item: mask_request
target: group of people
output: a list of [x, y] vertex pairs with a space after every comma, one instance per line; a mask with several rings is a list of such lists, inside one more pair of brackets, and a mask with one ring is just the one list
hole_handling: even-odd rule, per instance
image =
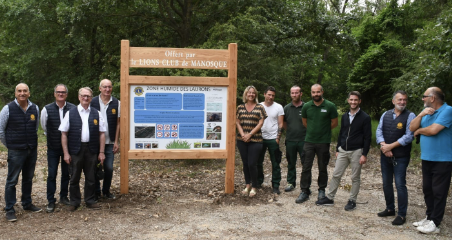
[[[283, 129], [286, 130], [287, 185], [284, 190], [288, 193], [296, 188], [296, 162], [299, 155], [302, 166], [300, 184], [301, 192], [294, 202], [301, 203], [308, 201], [311, 194], [312, 167], [315, 156], [317, 156], [319, 172], [318, 179], [318, 195], [316, 205], [332, 206], [342, 177], [350, 164], [352, 184], [349, 199], [343, 210], [350, 211], [355, 209], [360, 186], [362, 165], [366, 163], [372, 136], [371, 117], [360, 108], [362, 94], [352, 90], [348, 95], [349, 110], [343, 114], [336, 147], [336, 162], [327, 194], [325, 190], [328, 184], [328, 175], [327, 168], [330, 158], [331, 130], [338, 126], [338, 114], [335, 104], [323, 98], [324, 89], [320, 84], [314, 84], [311, 88], [311, 101], [305, 103], [301, 100], [302, 92], [300, 86], [293, 86], [290, 90], [291, 102], [284, 107], [274, 101], [276, 89], [270, 86], [264, 92], [265, 101], [259, 104], [257, 88], [248, 85], [243, 94], [243, 103], [237, 107], [237, 144], [242, 160], [246, 186], [241, 193], [246, 196], [254, 197], [264, 181], [263, 164], [265, 155], [268, 150], [272, 166], [272, 185], [273, 193], [280, 194], [281, 169], [281, 159], [279, 145]], [[406, 108], [408, 96], [405, 91], [396, 91], [393, 95], [394, 108], [385, 112], [381, 117], [376, 132], [376, 142], [380, 145], [381, 155], [380, 159], [383, 187], [386, 204], [385, 210], [376, 214], [380, 217], [396, 216], [392, 223], [394, 225], [403, 225], [406, 221], [408, 202], [408, 193], [406, 185], [406, 173], [410, 158], [412, 142], [416, 138], [420, 138], [424, 197], [427, 209], [425, 218], [412, 224], [422, 233], [440, 233], [439, 226], [443, 218], [451, 180], [452, 164], [452, 107], [446, 104], [443, 91], [435, 86], [426, 90], [422, 98], [425, 109], [417, 116]], [[396, 213], [393, 183], [394, 178], [397, 192], [398, 211]]]
[[[68, 206], [66, 210], [75, 211], [81, 203], [80, 181], [82, 170], [85, 176], [84, 199], [88, 208], [99, 209], [98, 200], [102, 197], [115, 200], [115, 196], [110, 190], [113, 172], [114, 154], [118, 152], [119, 148], [120, 101], [112, 96], [112, 81], [105, 79], [99, 83], [100, 95], [93, 98], [93, 91], [88, 87], [80, 88], [78, 92], [79, 105], [75, 105], [66, 101], [68, 94], [68, 87], [63, 84], [56, 85], [54, 89], [55, 101], [46, 105], [39, 113], [39, 107], [29, 100], [30, 90], [27, 84], [23, 83], [18, 84], [15, 89], [15, 100], [4, 106], [0, 113], [0, 140], [8, 148], [8, 171], [5, 189], [5, 202], [6, 220], [12, 222], [17, 220], [14, 207], [16, 203], [16, 187], [20, 173], [22, 172], [22, 190], [21, 203], [24, 210], [35, 212], [40, 212], [43, 210], [32, 203], [31, 193], [35, 168], [37, 159], [38, 131], [39, 121], [47, 138], [47, 158], [48, 162], [47, 193], [48, 204], [45, 211], [49, 213], [54, 212], [56, 201], [55, 195], [58, 166], [61, 165], [61, 180], [59, 198], [59, 203]], [[100, 174], [95, 174], [99, 169], [104, 171], [102, 189], [100, 182]]]
[[[116, 199], [110, 190], [113, 171], [114, 154], [119, 151], [120, 101], [112, 96], [112, 81], [105, 79], [99, 83], [100, 95], [93, 98], [93, 91], [88, 87], [79, 88], [77, 105], [67, 102], [68, 88], [63, 84], [56, 85], [54, 89], [55, 101], [46, 105], [39, 113], [39, 107], [30, 101], [30, 88], [23, 82], [15, 87], [15, 100], [4, 106], [0, 113], [0, 140], [8, 149], [8, 173], [5, 187], [6, 219], [13, 222], [17, 220], [14, 207], [16, 203], [16, 184], [22, 171], [22, 191], [21, 202], [24, 210], [39, 212], [43, 210], [32, 203], [31, 193], [37, 155], [39, 120], [47, 138], [47, 156], [48, 164], [46, 213], [55, 211], [55, 197], [58, 166], [61, 165], [61, 186], [59, 203], [66, 205], [69, 211], [74, 211], [81, 205], [80, 178], [83, 170], [85, 176], [84, 199], [88, 208], [99, 209], [98, 201], [101, 197]], [[280, 195], [281, 169], [281, 152], [279, 148], [282, 132], [286, 130], [287, 185], [283, 191], [288, 192], [294, 191], [296, 186], [296, 166], [298, 155], [301, 159], [302, 169], [300, 183], [301, 192], [294, 202], [303, 203], [309, 200], [312, 176], [311, 172], [315, 156], [317, 156], [319, 172], [317, 205], [334, 205], [334, 199], [346, 168], [350, 165], [352, 185], [349, 199], [344, 209], [348, 211], [355, 209], [360, 186], [361, 166], [366, 163], [372, 137], [371, 118], [360, 107], [362, 94], [352, 90], [348, 95], [349, 111], [343, 114], [336, 148], [336, 162], [327, 194], [328, 176], [327, 168], [330, 159], [331, 130], [338, 126], [338, 113], [335, 104], [323, 98], [324, 91], [322, 85], [314, 84], [311, 88], [311, 101], [305, 103], [301, 100], [302, 94], [301, 87], [293, 86], [290, 90], [291, 102], [284, 107], [275, 102], [276, 89], [270, 86], [264, 91], [265, 102], [258, 103], [258, 90], [253, 86], [248, 86], [243, 93], [243, 103], [237, 107], [237, 146], [241, 155], [246, 186], [241, 193], [253, 198], [264, 181], [263, 161], [268, 149], [272, 166], [272, 192]], [[408, 202], [408, 192], [406, 186], [406, 171], [410, 160], [411, 144], [415, 137], [420, 140], [421, 150], [424, 200], [427, 208], [425, 218], [412, 224], [422, 233], [439, 233], [451, 181], [452, 163], [452, 107], [447, 104], [443, 91], [435, 86], [426, 90], [422, 98], [425, 107], [417, 116], [407, 109], [407, 92], [397, 90], [393, 95], [394, 109], [388, 110], [381, 116], [376, 133], [376, 139], [381, 151], [380, 157], [383, 188], [386, 204], [385, 210], [376, 214], [380, 217], [397, 216], [391, 224], [400, 225], [405, 224]], [[102, 189], [96, 171], [101, 164], [105, 172]], [[397, 192], [398, 211], [396, 215], [393, 183], [394, 178]]]

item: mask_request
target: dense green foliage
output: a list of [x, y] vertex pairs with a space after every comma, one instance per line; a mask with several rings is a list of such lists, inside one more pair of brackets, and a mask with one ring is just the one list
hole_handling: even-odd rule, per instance
[[[286, 105], [290, 101], [289, 90], [294, 84], [302, 86], [304, 100], [310, 100], [310, 86], [315, 83], [323, 84], [326, 98], [337, 104], [340, 109], [347, 109], [346, 98], [348, 91], [357, 90], [363, 93], [363, 108], [376, 119], [382, 112], [392, 107], [391, 96], [396, 89], [406, 90], [410, 95], [409, 109], [417, 112], [423, 107], [420, 97], [428, 86], [437, 86], [443, 89], [449, 103], [452, 95], [451, 67], [452, 61], [452, 13], [450, 1], [444, 0], [426, 0], [406, 1], [401, 5], [396, 0], [378, 1], [334, 0], [258, 0], [254, 1], [236, 0], [211, 1], [203, 0], [138, 0], [134, 1], [114, 0], [0, 0], [0, 105], [14, 99], [14, 86], [21, 82], [29, 84], [32, 96], [31, 100], [42, 106], [53, 100], [53, 87], [58, 83], [66, 83], [70, 89], [69, 101], [76, 102], [76, 90], [84, 85], [96, 89], [100, 79], [108, 78], [114, 81], [114, 94], [119, 97], [120, 40], [129, 39], [132, 46], [147, 47], [212, 48], [225, 49], [230, 42], [238, 42], [238, 98], [247, 85], [255, 85], [260, 92], [260, 101], [264, 89], [270, 84], [278, 89], [276, 101]], [[132, 74], [226, 76], [226, 71], [166, 69], [133, 69]]]

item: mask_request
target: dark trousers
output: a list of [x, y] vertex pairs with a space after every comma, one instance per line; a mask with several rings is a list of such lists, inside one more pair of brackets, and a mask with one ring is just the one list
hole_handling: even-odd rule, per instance
[[49, 203], [56, 203], [56, 198], [54, 197], [56, 190], [56, 183], [58, 168], [61, 160], [61, 178], [60, 195], [59, 193], [60, 199], [68, 196], [68, 190], [70, 178], [68, 164], [64, 160], [64, 154], [62, 150], [54, 150], [48, 147], [47, 154], [48, 166], [47, 189], [47, 199]]
[[34, 175], [35, 167], [37, 159], [37, 148], [32, 149], [18, 150], [8, 150], [8, 156], [7, 160], [8, 164], [8, 170], [5, 188], [5, 200], [6, 204], [5, 209], [8, 212], [15, 212], [14, 207], [16, 201], [16, 185], [17, 185], [20, 172], [22, 172], [22, 193], [21, 202], [24, 207], [32, 203], [31, 193], [32, 191], [32, 183]]
[[263, 141], [263, 147], [260, 153], [259, 160], [257, 164], [258, 180], [258, 185], [260, 185], [264, 182], [263, 161], [264, 163], [265, 154], [268, 148], [268, 150], [269, 154], [272, 165], [272, 186], [275, 187], [279, 187], [281, 179], [281, 174], [280, 161], [277, 161], [276, 157], [275, 156], [275, 152], [278, 148], [279, 150], [279, 146], [276, 142], [276, 139], [267, 140], [265, 138]]
[[82, 170], [85, 176], [84, 197], [86, 204], [95, 204], [95, 167], [98, 162], [97, 158], [97, 154], [91, 153], [88, 146], [88, 143], [82, 143], [79, 153], [76, 155], [71, 155], [72, 160], [71, 163], [70, 196], [70, 202], [72, 206], [79, 206], [81, 202], [80, 181]]
[[295, 188], [296, 184], [296, 169], [297, 157], [298, 159], [297, 153], [300, 157], [300, 158], [302, 165], [305, 159], [305, 154], [303, 149], [304, 147], [304, 141], [287, 141], [285, 142], [286, 148], [286, 156], [288, 164], [287, 183], [292, 184]]
[[398, 215], [402, 217], [406, 217], [406, 215], [408, 204], [408, 193], [406, 185], [406, 170], [410, 161], [410, 157], [388, 158], [381, 152], [381, 170], [382, 174], [383, 188], [386, 204], [386, 209], [391, 211], [395, 211], [395, 205], [393, 183], [393, 179], [395, 179], [395, 184], [397, 192], [398, 206]]
[[[113, 167], [114, 157], [113, 148], [114, 144], [106, 144], [105, 147], [105, 159], [103, 164], [104, 174], [103, 184], [102, 189], [102, 193], [106, 194], [110, 193], [110, 189], [112, 180], [113, 172]], [[97, 174], [95, 184], [96, 192], [99, 193], [101, 192], [100, 181], [97, 177]]]
[[244, 142], [237, 139], [237, 146], [239, 150], [243, 164], [243, 170], [246, 184], [252, 184], [253, 189], [258, 187], [257, 174], [257, 162], [264, 143], [250, 142]]
[[433, 221], [437, 227], [440, 225], [443, 218], [445, 212], [446, 202], [451, 181], [452, 162], [440, 162], [428, 161], [422, 160], [423, 186], [424, 199], [427, 207], [426, 213], [427, 219]]
[[300, 184], [301, 190], [309, 195], [311, 193], [310, 188], [311, 183], [312, 179], [312, 172], [311, 172], [314, 159], [315, 155], [317, 155], [319, 172], [318, 180], [318, 184], [319, 190], [325, 190], [328, 181], [328, 177], [327, 166], [329, 162], [330, 156], [329, 147], [330, 149], [330, 143], [321, 143], [319, 144], [315, 143], [311, 143], [305, 142], [304, 147], [305, 159], [302, 163], [302, 170]]

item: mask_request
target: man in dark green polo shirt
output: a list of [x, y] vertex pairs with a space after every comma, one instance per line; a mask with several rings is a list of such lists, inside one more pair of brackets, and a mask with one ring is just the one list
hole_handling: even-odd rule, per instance
[[311, 171], [315, 155], [317, 154], [319, 171], [318, 182], [319, 191], [318, 195], [318, 199], [325, 197], [325, 190], [328, 180], [327, 166], [329, 162], [330, 156], [329, 150], [331, 141], [331, 130], [335, 128], [338, 124], [338, 114], [335, 104], [323, 98], [323, 87], [319, 84], [314, 84], [311, 88], [311, 93], [312, 101], [307, 102], [302, 109], [302, 118], [303, 124], [307, 129], [304, 147], [305, 159], [302, 165], [302, 171], [300, 185], [302, 191], [296, 200], [296, 203], [302, 203], [308, 200], [311, 193], [310, 188], [312, 177]]
[[304, 104], [301, 99], [302, 93], [300, 87], [295, 85], [290, 90], [290, 95], [293, 101], [284, 107], [284, 125], [283, 125], [286, 130], [286, 139], [285, 143], [286, 147], [286, 155], [288, 163], [287, 183], [289, 183], [285, 189], [286, 193], [294, 190], [296, 185], [296, 171], [297, 153], [299, 154], [302, 165], [304, 160], [304, 154], [303, 150], [304, 142], [306, 134], [306, 129], [303, 124], [301, 114], [301, 110]]

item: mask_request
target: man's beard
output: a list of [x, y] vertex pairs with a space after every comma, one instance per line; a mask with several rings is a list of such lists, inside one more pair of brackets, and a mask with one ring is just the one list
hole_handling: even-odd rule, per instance
[[400, 111], [401, 111], [405, 110], [406, 106], [403, 106], [395, 105], [395, 108]]
[[312, 96], [313, 101], [316, 102], [320, 102], [322, 100], [322, 96]]

